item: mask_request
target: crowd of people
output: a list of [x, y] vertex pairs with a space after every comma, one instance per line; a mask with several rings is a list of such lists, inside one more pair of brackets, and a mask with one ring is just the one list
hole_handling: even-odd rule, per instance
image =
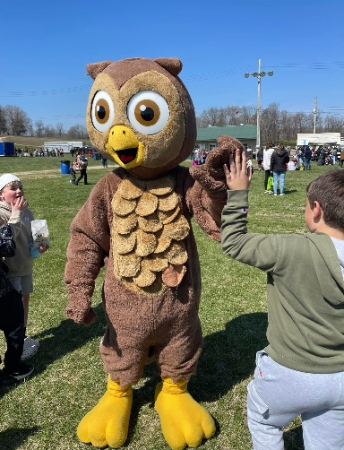
[[200, 150], [199, 148], [195, 148], [195, 149], [192, 155], [191, 156], [192, 165], [199, 165], [204, 164], [209, 152], [207, 151], [209, 150]]
[[333, 165], [337, 164], [341, 166], [343, 165], [344, 157], [344, 152], [341, 151], [341, 147], [336, 145], [331, 146], [323, 145], [315, 147], [313, 146], [304, 145], [296, 149], [295, 161], [296, 160], [300, 169], [306, 170], [310, 168], [311, 161], [317, 162], [317, 165]]
[[20, 157], [24, 156], [37, 157], [63, 157], [64, 153], [63, 149], [59, 148], [54, 148], [50, 149], [46, 148], [32, 148], [25, 147], [21, 148], [15, 148], [15, 156]]
[[283, 144], [276, 146], [271, 142], [264, 148], [260, 148], [257, 152], [256, 158], [257, 160], [257, 167], [259, 171], [264, 171], [265, 175], [264, 180], [264, 193], [278, 195], [277, 188], [279, 184], [279, 194], [284, 196], [284, 180], [287, 171], [300, 170], [300, 171], [311, 170], [311, 166], [312, 162], [318, 165], [334, 165], [343, 166], [344, 158], [344, 153], [340, 146], [313, 146], [305, 145], [294, 148], [296, 149], [286, 148]]

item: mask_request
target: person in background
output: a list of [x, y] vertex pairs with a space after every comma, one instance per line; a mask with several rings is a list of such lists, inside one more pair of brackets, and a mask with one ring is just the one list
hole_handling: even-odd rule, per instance
[[77, 163], [76, 159], [75, 160], [72, 164], [69, 171], [70, 171], [71, 178], [70, 183], [75, 184], [76, 180], [76, 173], [79, 169], [78, 163]]
[[272, 194], [272, 190], [268, 190], [268, 179], [271, 175], [271, 167], [270, 169], [271, 163], [271, 157], [274, 151], [273, 144], [274, 143], [269, 143], [267, 148], [263, 150], [263, 160], [262, 164], [265, 174], [264, 181], [264, 185], [265, 193]]
[[[14, 257], [9, 258], [5, 258], [4, 262], [9, 269], [8, 276], [13, 286], [22, 296], [24, 311], [24, 331], [25, 335], [22, 359], [24, 361], [32, 357], [37, 353], [39, 346], [39, 342], [26, 335], [26, 330], [29, 312], [29, 303], [30, 295], [33, 291], [33, 259], [31, 255], [32, 241], [31, 222], [34, 218], [32, 212], [27, 207], [27, 203], [24, 197], [24, 193], [21, 180], [13, 174], [8, 173], [0, 176], [0, 225], [10, 224], [16, 245], [16, 252]], [[19, 199], [23, 199], [24, 208], [18, 209], [12, 207]], [[41, 244], [39, 248], [39, 253], [44, 253], [48, 248], [48, 246]]]
[[101, 161], [103, 168], [107, 168], [108, 167], [107, 158], [103, 155], [101, 155]]
[[297, 150], [298, 166], [300, 170], [304, 168], [304, 157], [303, 153], [302, 148], [298, 148]]
[[200, 151], [197, 147], [194, 151], [193, 156], [193, 161], [195, 161], [195, 165], [199, 165], [201, 161], [200, 160]]
[[295, 171], [296, 169], [296, 164], [294, 160], [295, 159], [293, 159], [289, 161], [287, 165], [287, 170], [290, 171]]
[[262, 165], [263, 161], [263, 148], [259, 148], [257, 154], [257, 163], [258, 169], [259, 171], [264, 170]]
[[285, 178], [287, 167], [289, 161], [289, 157], [288, 153], [283, 145], [279, 145], [273, 153], [271, 157], [271, 164], [270, 168], [273, 174], [273, 180], [274, 178], [273, 187], [273, 191], [275, 196], [277, 196], [278, 188], [279, 185], [279, 191], [281, 196], [285, 195], [284, 194], [284, 186]]
[[250, 170], [253, 175], [254, 172], [254, 165], [253, 167], [252, 157], [248, 155], [247, 156], [247, 169]]
[[340, 155], [340, 167], [343, 167], [344, 157], [344, 149], [342, 149]]
[[85, 155], [79, 154], [78, 153], [76, 161], [80, 171], [80, 174], [78, 178], [76, 179], [75, 184], [76, 185], [78, 185], [82, 178], [84, 179], [84, 185], [86, 185], [88, 184], [87, 179], [87, 174], [88, 160]]
[[331, 161], [332, 159], [332, 165], [335, 165], [337, 160], [337, 149], [334, 147], [332, 147], [330, 151]]
[[251, 179], [250, 173], [246, 173], [246, 157], [238, 150], [234, 158], [230, 154], [229, 165], [224, 167], [227, 185], [227, 203], [222, 212], [221, 242], [224, 253], [236, 260], [267, 272], [268, 346], [256, 354], [256, 366], [254, 378], [247, 386], [247, 418], [254, 450], [284, 450], [283, 428], [301, 414], [304, 445], [305, 450], [343, 450], [344, 438], [344, 221], [344, 171], [340, 169], [330, 170], [309, 183], [306, 190], [305, 222], [310, 234], [263, 234], [247, 232], [248, 191]]
[[308, 146], [305, 146], [303, 155], [304, 159], [305, 170], [310, 170], [311, 168], [311, 161], [313, 153], [312, 152], [311, 148], [307, 145]]

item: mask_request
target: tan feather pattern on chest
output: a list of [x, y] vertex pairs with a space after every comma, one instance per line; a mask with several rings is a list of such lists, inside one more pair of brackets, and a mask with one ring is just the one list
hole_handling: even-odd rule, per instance
[[187, 262], [188, 257], [183, 240], [187, 237], [190, 231], [189, 223], [181, 212], [182, 208], [180, 200], [175, 191], [175, 180], [169, 176], [150, 181], [143, 181], [127, 175], [121, 182], [112, 200], [113, 220], [111, 234], [115, 277], [126, 285], [129, 289], [138, 293], [148, 295], [161, 293], [168, 287], [175, 287], [179, 285], [186, 271], [184, 264]]

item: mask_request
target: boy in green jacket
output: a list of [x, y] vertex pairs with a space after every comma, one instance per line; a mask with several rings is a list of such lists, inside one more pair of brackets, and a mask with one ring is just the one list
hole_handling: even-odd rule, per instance
[[[331, 170], [315, 179], [308, 185], [305, 215], [305, 221], [310, 233], [302, 235], [268, 235], [247, 233], [248, 190], [252, 174], [246, 170], [246, 156], [238, 149], [234, 156], [230, 155], [229, 164], [224, 166], [227, 186], [227, 203], [222, 212], [221, 240], [224, 253], [239, 261], [267, 272], [268, 346], [257, 353], [254, 379], [248, 384], [247, 407], [248, 425], [252, 438], [254, 450], [284, 450], [282, 428], [288, 425], [298, 414], [302, 417], [304, 446], [305, 450], [344, 450], [344, 225], [344, 171], [340, 169]], [[295, 272], [300, 277], [295, 280]], [[295, 282], [289, 283], [292, 276]]]

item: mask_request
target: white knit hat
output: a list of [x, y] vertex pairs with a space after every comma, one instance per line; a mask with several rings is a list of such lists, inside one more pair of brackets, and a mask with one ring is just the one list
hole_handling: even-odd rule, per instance
[[4, 174], [5, 175], [0, 176], [0, 190], [1, 190], [8, 184], [12, 182], [20, 182], [21, 180], [16, 176], [12, 174], [8, 173]]

